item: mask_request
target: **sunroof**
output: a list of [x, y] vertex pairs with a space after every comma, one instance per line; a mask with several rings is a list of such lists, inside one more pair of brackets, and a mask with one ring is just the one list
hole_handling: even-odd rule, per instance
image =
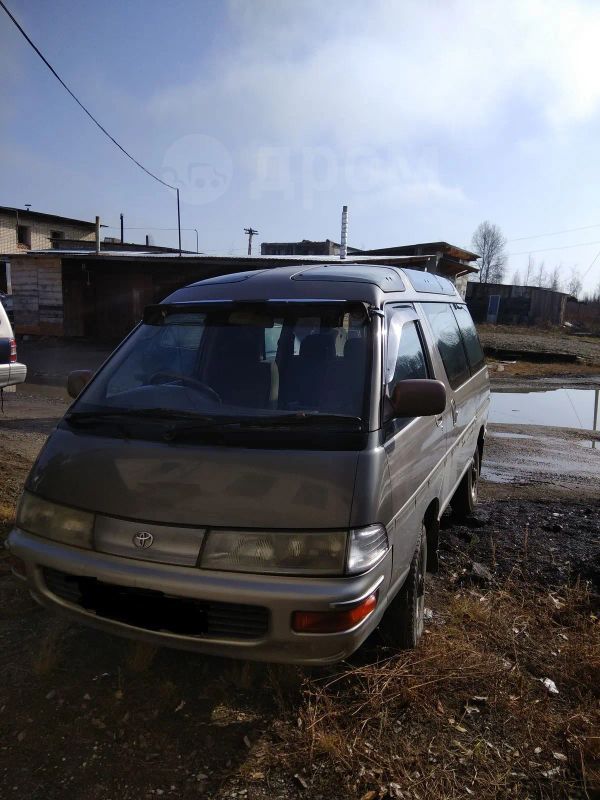
[[220, 275], [205, 279], [192, 284], [194, 286], [201, 286], [223, 284], [241, 282], [247, 280], [265, 270], [255, 270], [253, 271], [240, 272]]
[[404, 291], [405, 287], [400, 274], [393, 268], [363, 265], [348, 265], [334, 264], [314, 267], [306, 269], [292, 276], [292, 280], [303, 281], [321, 281], [367, 283], [377, 286], [386, 292], [399, 291]]
[[451, 281], [441, 276], [426, 272], [410, 269], [404, 269], [403, 271], [409, 279], [413, 287], [418, 293], [424, 293], [455, 295], [456, 291], [454, 286]]

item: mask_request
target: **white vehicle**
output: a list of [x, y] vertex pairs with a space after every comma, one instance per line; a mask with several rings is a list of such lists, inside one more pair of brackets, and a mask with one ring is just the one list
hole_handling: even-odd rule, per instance
[[0, 303], [0, 389], [25, 381], [27, 372], [26, 366], [17, 361], [17, 351], [16, 342], [8, 316], [1, 302]]

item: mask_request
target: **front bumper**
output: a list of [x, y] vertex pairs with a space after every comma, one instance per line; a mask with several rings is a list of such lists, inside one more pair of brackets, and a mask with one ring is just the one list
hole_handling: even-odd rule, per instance
[[0, 388], [3, 388], [17, 384], [22, 383], [26, 380], [27, 368], [24, 364], [17, 362], [11, 362], [4, 364], [0, 364]]
[[[172, 647], [221, 656], [276, 662], [307, 664], [324, 664], [343, 660], [356, 650], [377, 625], [384, 611], [392, 564], [391, 550], [371, 571], [359, 576], [332, 578], [311, 578], [210, 571], [137, 560], [72, 547], [35, 536], [14, 528], [8, 539], [9, 552], [25, 562], [27, 579], [32, 596], [43, 605], [54, 607], [83, 623], [120, 635], [145, 641], [155, 645]], [[186, 598], [218, 604], [234, 604], [264, 607], [268, 613], [268, 625], [259, 638], [245, 639], [232, 636], [191, 635], [150, 629], [99, 615], [52, 592], [45, 576], [45, 570], [53, 570], [70, 575], [95, 579], [103, 584], [162, 593], [169, 598]], [[296, 633], [291, 628], [291, 618], [294, 611], [326, 611], [361, 599], [378, 589], [378, 604], [372, 614], [350, 631], [331, 634]]]

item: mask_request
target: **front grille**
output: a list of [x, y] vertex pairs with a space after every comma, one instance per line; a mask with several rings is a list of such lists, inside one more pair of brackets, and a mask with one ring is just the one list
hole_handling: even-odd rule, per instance
[[269, 610], [260, 606], [176, 597], [158, 591], [127, 587], [102, 582], [94, 578], [73, 575], [46, 568], [43, 571], [47, 589], [62, 600], [95, 613], [99, 617], [125, 623], [145, 630], [160, 631], [196, 637], [213, 637], [237, 639], [259, 639], [267, 633], [269, 621]]

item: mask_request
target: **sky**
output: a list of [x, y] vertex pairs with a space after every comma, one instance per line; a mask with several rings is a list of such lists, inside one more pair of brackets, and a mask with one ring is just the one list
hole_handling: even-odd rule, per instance
[[[549, 271], [559, 265], [565, 282], [578, 269], [589, 292], [600, 285], [600, 214], [600, 4], [594, 0], [413, 0], [170, 0], [4, 0], [70, 88], [121, 144], [151, 171], [180, 190], [182, 228], [197, 229], [200, 251], [237, 255], [246, 252], [245, 226], [260, 231], [254, 242], [339, 238], [342, 204], [349, 205], [349, 244], [367, 248], [443, 240], [469, 248], [474, 230], [483, 219], [498, 225], [508, 240], [507, 278], [523, 270], [530, 254]], [[137, 168], [91, 123], [0, 10], [0, 204], [89, 219], [99, 214], [103, 223], [116, 227], [123, 212], [128, 241], [142, 241], [148, 232], [156, 243], [175, 245], [177, 222], [175, 194]], [[183, 231], [183, 247], [195, 250], [194, 230]]]

